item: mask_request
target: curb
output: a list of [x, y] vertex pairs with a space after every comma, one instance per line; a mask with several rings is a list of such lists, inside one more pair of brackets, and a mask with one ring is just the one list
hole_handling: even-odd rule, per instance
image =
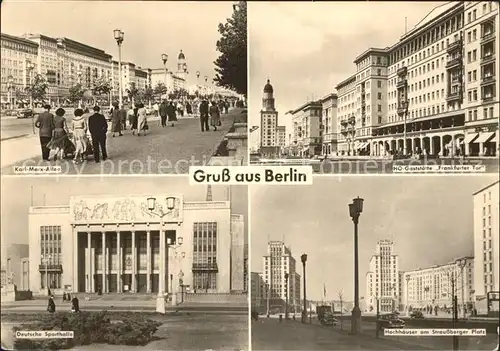
[[36, 134], [23, 134], [21, 135], [13, 136], [0, 139], [0, 142], [3, 142], [11, 140], [26, 138], [28, 138], [32, 136], [36, 136]]

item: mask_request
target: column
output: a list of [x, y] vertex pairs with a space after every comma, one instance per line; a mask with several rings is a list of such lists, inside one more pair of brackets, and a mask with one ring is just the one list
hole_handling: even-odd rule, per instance
[[122, 292], [122, 263], [121, 246], [121, 242], [120, 231], [117, 231], [117, 292], [120, 293]]
[[[484, 144], [483, 142], [479, 142], [479, 156], [484, 156]], [[481, 133], [480, 136], [481, 138]]]
[[135, 231], [131, 231], [132, 239], [132, 273], [131, 286], [131, 290], [134, 294], [136, 291], [136, 270], [137, 266], [136, 255], [137, 254], [136, 249], [135, 235]]
[[470, 143], [466, 142], [466, 138], [467, 134], [464, 134], [464, 150], [465, 156], [469, 156], [470, 154]]
[[78, 248], [79, 250], [78, 243], [78, 231], [76, 231], [74, 226], [72, 226], [73, 242], [73, 281], [72, 292], [78, 292], [78, 277], [79, 279], [78, 272]]
[[454, 157], [455, 155], [455, 137], [456, 136], [452, 135], [450, 151], [450, 157]]
[[411, 150], [410, 150], [412, 154], [415, 152], [415, 138], [411, 138], [410, 141], [411, 139]]
[[86, 292], [88, 293], [92, 292], [92, 267], [91, 262], [92, 258], [91, 251], [91, 233], [87, 231], [87, 242], [86, 263]]
[[433, 140], [433, 136], [430, 136], [429, 139], [429, 149], [430, 147], [429, 153], [433, 155], [435, 154], [435, 152]]
[[439, 136], [440, 140], [440, 150], [439, 154], [440, 156], [444, 156], [444, 136]]
[[160, 240], [159, 244], [160, 248], [160, 255], [159, 274], [159, 295], [165, 293], [165, 240], [165, 233], [162, 227], [160, 230]]
[[146, 242], [147, 248], [147, 293], [151, 293], [151, 246], [151, 237], [149, 229], [147, 232], [147, 238]]
[[101, 285], [102, 283], [101, 289], [102, 293], [106, 293], [107, 292], [106, 287], [107, 286], [106, 281], [106, 273], [107, 275], [106, 266], [106, 238], [104, 230], [102, 233], [102, 271], [101, 269], [102, 274], [102, 278]]

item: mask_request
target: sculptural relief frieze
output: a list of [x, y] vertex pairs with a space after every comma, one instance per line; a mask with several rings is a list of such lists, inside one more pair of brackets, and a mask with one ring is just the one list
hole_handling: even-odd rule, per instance
[[103, 199], [101, 198], [72, 198], [70, 203], [72, 222], [95, 223], [119, 223], [144, 222], [157, 222], [161, 216], [165, 222], [171, 221], [176, 222], [182, 221], [182, 209], [183, 203], [180, 197], [175, 198], [173, 209], [168, 209], [165, 197], [158, 197], [158, 201], [155, 201], [155, 208], [151, 210], [148, 208], [147, 197], [124, 197], [120, 198]]

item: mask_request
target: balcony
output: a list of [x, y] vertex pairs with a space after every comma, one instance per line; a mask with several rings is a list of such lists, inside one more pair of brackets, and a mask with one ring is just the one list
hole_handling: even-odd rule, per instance
[[366, 107], [366, 100], [363, 99], [361, 102], [361, 107], [364, 108]]
[[461, 39], [449, 44], [447, 48], [447, 53], [451, 53], [455, 51], [460, 50], [461, 52], [462, 45], [463, 43]]
[[396, 86], [397, 86], [397, 89], [404, 88], [408, 87], [407, 86], [407, 79], [405, 78], [402, 78], [398, 79]]
[[482, 97], [482, 101], [483, 103], [492, 102], [495, 98], [495, 96], [493, 95], [487, 95]]
[[495, 56], [493, 52], [481, 57], [480, 65], [485, 65], [491, 63], [495, 61]]
[[214, 272], [218, 272], [218, 267], [217, 263], [193, 263], [192, 267], [192, 271], [194, 272], [198, 272], [202, 271], [204, 272], [209, 271]]
[[493, 29], [492, 31], [484, 34], [481, 38], [481, 45], [486, 44], [495, 40], [496, 37], [495, 32]]
[[352, 124], [355, 124], [355, 117], [353, 116], [351, 117], [349, 117], [348, 122]]
[[399, 106], [397, 110], [397, 114], [400, 115], [402, 115], [406, 113], [407, 112], [407, 108], [403, 106]]
[[447, 61], [446, 66], [447, 69], [450, 69], [461, 65], [462, 63], [462, 59], [460, 57], [456, 57]]
[[485, 76], [481, 78], [481, 86], [483, 86], [493, 84], [495, 83], [496, 79], [495, 75], [492, 74], [492, 75]]
[[407, 75], [407, 67], [405, 66], [402, 67], [397, 70], [397, 75], [401, 77]]
[[322, 138], [320, 137], [310, 137], [306, 139], [305, 142], [306, 145], [321, 145], [322, 143]]
[[451, 92], [447, 94], [446, 101], [449, 102], [460, 100], [462, 99], [462, 96], [461, 91], [454, 91], [456, 92]]
[[46, 272], [44, 271], [51, 272], [57, 272], [61, 273], [63, 272], [62, 265], [48, 264], [49, 265], [41, 264], [39, 266], [39, 272]]

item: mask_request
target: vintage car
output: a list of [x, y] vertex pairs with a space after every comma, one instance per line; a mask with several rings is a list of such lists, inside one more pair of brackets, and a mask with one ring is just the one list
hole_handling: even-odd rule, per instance
[[380, 315], [377, 321], [378, 327], [379, 329], [392, 328], [404, 328], [405, 324], [404, 320], [400, 319], [398, 314], [391, 313], [391, 314]]
[[337, 325], [338, 321], [334, 316], [335, 315], [331, 312], [325, 312], [321, 317], [319, 320], [322, 325], [330, 326], [334, 326]]
[[418, 310], [414, 310], [416, 311], [412, 311], [410, 315], [411, 318], [418, 319], [424, 318], [424, 316], [422, 312]]

